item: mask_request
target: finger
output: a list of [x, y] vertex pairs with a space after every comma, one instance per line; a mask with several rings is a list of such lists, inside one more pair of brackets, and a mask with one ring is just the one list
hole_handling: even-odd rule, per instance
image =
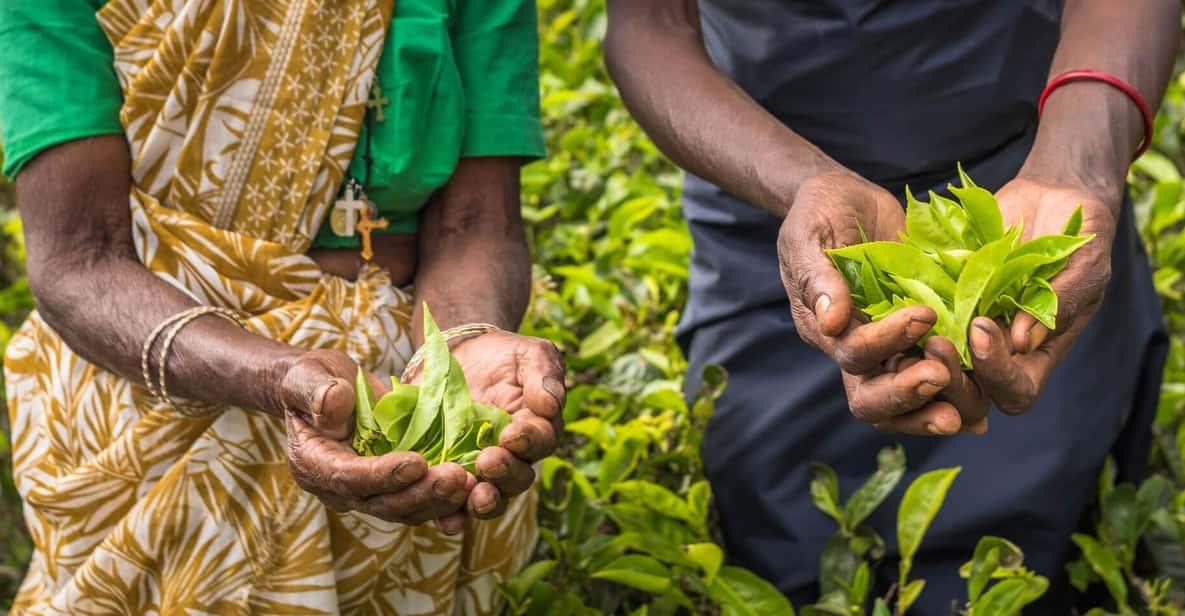
[[969, 337], [975, 378], [986, 395], [1003, 411], [1010, 414], [1018, 414], [1029, 408], [1035, 400], [1052, 362], [1044, 361], [1049, 357], [1040, 349], [1032, 356], [1012, 355], [1008, 351], [1008, 343], [998, 325], [991, 319], [980, 317], [973, 321]]
[[846, 283], [824, 251], [835, 246], [825, 245], [821, 238], [832, 237], [829, 230], [795, 217], [793, 208], [781, 228], [779, 236], [779, 247], [780, 271], [784, 286], [793, 301], [800, 302], [807, 310], [814, 326], [822, 336], [835, 337], [841, 334], [847, 327], [851, 318], [852, 302]]
[[837, 339], [833, 355], [842, 370], [851, 374], [861, 375], [876, 371], [896, 354], [906, 351], [934, 326], [937, 317], [933, 310], [924, 306], [910, 306], [894, 313], [879, 321], [855, 326]]
[[947, 386], [951, 376], [941, 362], [930, 360], [921, 360], [897, 372], [891, 372], [872, 377], [844, 375], [851, 411], [856, 418], [869, 423], [879, 423], [901, 414], [920, 408]]
[[345, 355], [326, 354], [316, 358], [303, 358], [292, 365], [285, 374], [282, 389], [282, 401], [286, 408], [301, 415], [322, 435], [333, 440], [345, 440], [353, 433], [354, 393], [352, 383], [336, 375], [357, 370]]
[[464, 512], [459, 512], [437, 519], [435, 522], [438, 529], [445, 535], [454, 536], [463, 532], [466, 520], [466, 516]]
[[533, 414], [516, 413], [512, 418], [512, 422], [501, 432], [498, 444], [519, 458], [528, 462], [534, 462], [552, 454], [556, 448], [556, 434], [554, 426], [547, 420]]
[[378, 456], [359, 456], [346, 444], [323, 437], [302, 418], [289, 412], [286, 416], [289, 438], [289, 460], [293, 476], [302, 487], [315, 493], [328, 494], [354, 499], [364, 498], [377, 494], [400, 491], [422, 479], [427, 472], [427, 464], [421, 455], [411, 452], [396, 452]]
[[925, 404], [922, 408], [873, 424], [877, 429], [882, 431], [922, 436], [939, 436], [952, 435], [958, 433], [963, 425], [958, 410], [948, 402], [936, 401]]
[[487, 482], [482, 482], [477, 485], [469, 495], [468, 510], [476, 519], [493, 519], [503, 514], [506, 509], [506, 500], [495, 485]]
[[937, 395], [935, 399], [949, 402], [959, 411], [965, 432], [972, 426], [978, 426], [981, 421], [985, 419], [990, 410], [991, 400], [983, 394], [975, 380], [964, 372], [957, 350], [949, 339], [941, 336], [933, 336], [926, 341], [924, 352], [926, 358], [941, 362], [951, 376], [950, 384]]
[[1047, 328], [1031, 315], [1026, 312], [1021, 311], [1015, 317], [1009, 329], [1012, 347], [1021, 353], [1030, 354], [1043, 344], [1050, 332]]
[[373, 496], [360, 502], [358, 510], [383, 519], [410, 524], [419, 524], [445, 517], [458, 512], [468, 499], [467, 481], [468, 473], [458, 465], [450, 463], [430, 467], [424, 477], [402, 491]]
[[566, 391], [564, 385], [564, 369], [558, 349], [550, 341], [538, 340], [530, 349], [526, 356], [520, 357], [518, 364], [518, 381], [522, 384], [524, 404], [533, 414], [549, 419], [561, 418], [566, 398]]
[[475, 466], [482, 480], [493, 484], [507, 497], [515, 496], [529, 489], [533, 482], [535, 477], [534, 469], [526, 462], [502, 447], [486, 447], [478, 456]]
[[989, 418], [985, 416], [985, 417], [974, 423], [970, 424], [964, 423], [961, 430], [963, 433], [977, 436], [981, 436], [987, 433], [989, 426]]

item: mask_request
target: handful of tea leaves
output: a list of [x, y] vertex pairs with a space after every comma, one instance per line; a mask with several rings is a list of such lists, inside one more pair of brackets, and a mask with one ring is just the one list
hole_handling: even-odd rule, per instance
[[959, 166], [962, 187], [948, 186], [957, 201], [929, 192], [930, 203], [919, 202], [907, 189], [906, 232], [900, 234], [901, 243], [877, 240], [826, 251], [846, 281], [855, 303], [875, 322], [901, 308], [920, 304], [932, 308], [938, 320], [926, 337], [937, 334], [949, 338], [959, 352], [963, 369], [971, 369], [968, 342], [969, 323], [979, 315], [1010, 322], [1020, 310], [1028, 313], [1053, 331], [1059, 301], [1049, 281], [1066, 266], [1069, 256], [1091, 240], [1094, 235], [1079, 235], [1083, 221], [1081, 206], [1071, 215], [1061, 234], [1040, 237], [1021, 243], [1024, 223], [1005, 229], [997, 200], [992, 193], [976, 185]]
[[461, 367], [449, 350], [447, 342], [425, 306], [424, 311], [424, 348], [422, 386], [401, 383], [393, 376], [391, 380], [393, 389], [377, 401], [364, 373], [360, 368], [356, 378], [356, 429], [353, 447], [361, 455], [380, 455], [394, 451], [410, 451], [420, 453], [430, 465], [453, 461], [475, 474], [474, 464], [482, 448], [497, 444], [500, 433], [511, 421], [506, 411], [475, 402], [472, 398]]

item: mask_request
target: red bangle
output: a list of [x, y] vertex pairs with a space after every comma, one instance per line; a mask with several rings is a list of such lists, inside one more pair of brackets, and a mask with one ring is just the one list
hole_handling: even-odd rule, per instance
[[1144, 137], [1133, 159], [1139, 158], [1151, 145], [1153, 133], [1153, 114], [1144, 97], [1132, 86], [1120, 78], [1111, 74], [1095, 70], [1072, 70], [1061, 74], [1050, 81], [1041, 94], [1038, 104], [1038, 117], [1040, 118], [1047, 98], [1057, 88], [1070, 82], [1086, 80], [1103, 82], [1121, 91], [1131, 99], [1139, 109], [1142, 115], [1144, 126]]

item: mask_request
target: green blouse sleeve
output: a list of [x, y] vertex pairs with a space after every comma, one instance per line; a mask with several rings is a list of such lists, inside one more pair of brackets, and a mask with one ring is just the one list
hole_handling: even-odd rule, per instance
[[98, 25], [95, 13], [106, 0], [4, 0], [0, 5], [0, 136], [4, 149], [3, 173], [11, 177], [42, 150], [72, 139], [123, 132], [119, 118], [122, 95], [113, 67], [113, 53], [110, 44]]
[[540, 122], [537, 12], [535, 0], [503, 0], [496, 2], [481, 0], [461, 0], [452, 29], [453, 49], [465, 93], [466, 106], [465, 133], [461, 156], [519, 156], [537, 159], [545, 154], [543, 135]]

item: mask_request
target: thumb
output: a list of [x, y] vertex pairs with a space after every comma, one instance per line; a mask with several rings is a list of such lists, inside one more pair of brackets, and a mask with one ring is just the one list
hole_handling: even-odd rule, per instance
[[295, 362], [285, 375], [282, 387], [285, 407], [291, 412], [298, 413], [321, 435], [332, 440], [342, 441], [350, 437], [354, 428], [352, 420], [354, 412], [355, 397], [351, 382], [337, 375], [341, 370], [333, 370], [319, 359], [304, 357]]
[[781, 273], [784, 285], [792, 303], [797, 301], [813, 316], [814, 326], [821, 335], [828, 337], [837, 337], [846, 330], [851, 318], [852, 300], [846, 283], [824, 251], [825, 247], [816, 240], [806, 240], [797, 236], [797, 232], [789, 232], [785, 237], [779, 250], [781, 254]]

